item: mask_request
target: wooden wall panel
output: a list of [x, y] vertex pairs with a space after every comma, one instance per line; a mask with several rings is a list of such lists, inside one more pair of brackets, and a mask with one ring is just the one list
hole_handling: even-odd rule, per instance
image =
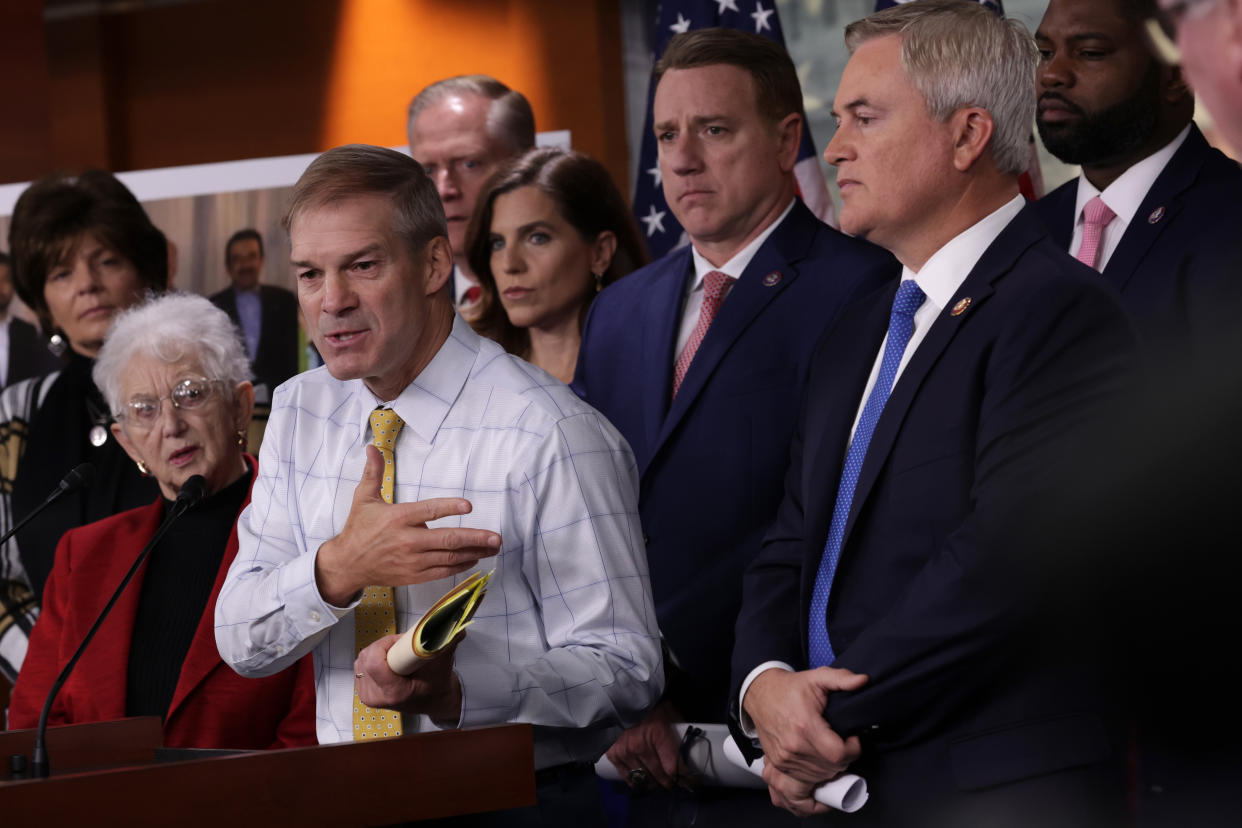
[[48, 72], [45, 51], [41, 0], [7, 0], [0, 9], [0, 135], [0, 182], [18, 180], [27, 176], [29, 170], [45, 170], [52, 162], [48, 133], [49, 116], [48, 97]]
[[[0, 181], [22, 180], [53, 169], [94, 165], [127, 170], [320, 151], [348, 141], [396, 145], [405, 143], [405, 110], [412, 95], [426, 83], [455, 74], [485, 71], [528, 95], [540, 130], [570, 129], [575, 147], [599, 157], [627, 190], [619, 0], [586, 0], [574, 3], [540, 0], [310, 0], [297, 3], [256, 3], [251, 0], [192, 0], [146, 7], [126, 5], [101, 15], [56, 16], [45, 25], [47, 48], [42, 93], [34, 85], [24, 99], [20, 128], [0, 129], [0, 171]], [[38, 31], [29, 12], [40, 3], [17, 0], [27, 12], [25, 43], [34, 52]]]

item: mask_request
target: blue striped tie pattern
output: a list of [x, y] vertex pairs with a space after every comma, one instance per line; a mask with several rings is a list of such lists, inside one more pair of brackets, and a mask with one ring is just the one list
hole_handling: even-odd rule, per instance
[[829, 638], [826, 614], [829, 597], [840, 556], [847, 522], [861, 469], [871, 438], [891, 391], [905, 350], [914, 330], [913, 316], [925, 299], [925, 295], [913, 279], [901, 282], [893, 303], [885, 348], [876, 382], [866, 402], [847, 452], [828, 535], [813, 588], [809, 613], [808, 646], [810, 667], [829, 666], [836, 660]]

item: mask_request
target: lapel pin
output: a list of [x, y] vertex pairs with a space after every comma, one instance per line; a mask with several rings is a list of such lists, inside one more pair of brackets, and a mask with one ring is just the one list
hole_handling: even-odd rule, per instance
[[954, 305], [951, 311], [951, 316], [956, 317], [961, 315], [969, 308], [973, 301], [971, 297], [964, 297]]
[[1151, 213], [1148, 218], [1149, 224], [1156, 224], [1165, 216], [1165, 208], [1161, 205]]
[[763, 285], [769, 287], [774, 286], [780, 282], [783, 274], [779, 271], [772, 271], [765, 275], [762, 280]]

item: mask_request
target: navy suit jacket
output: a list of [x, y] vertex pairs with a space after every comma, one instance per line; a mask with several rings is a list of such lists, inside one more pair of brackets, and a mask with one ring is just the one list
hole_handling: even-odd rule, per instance
[[800, 201], [767, 239], [726, 298], [694, 358], [675, 400], [670, 399], [675, 346], [687, 280], [694, 269], [690, 248], [682, 248], [610, 286], [596, 299], [586, 320], [574, 384], [575, 390], [616, 425], [634, 450], [640, 469], [640, 507], [659, 625], [680, 670], [666, 664], [667, 695], [689, 720], [724, 722], [727, 714], [731, 631], [740, 604], [742, 571], [757, 552], [780, 499], [782, 477], [811, 354], [818, 338], [849, 299], [897, 277], [898, 265], [885, 251], [849, 238], [818, 221]]
[[[1027, 555], [1012, 534], [1020, 515], [1047, 495], [1046, 455], [1122, 389], [1133, 355], [1134, 333], [1113, 291], [1051, 241], [1029, 205], [1007, 226], [979, 260], [918, 347], [893, 389], [869, 445], [852, 503], [826, 618], [838, 665], [870, 676], [858, 692], [830, 694], [825, 714], [835, 731], [865, 738], [863, 758], [855, 765], [876, 791], [866, 810], [882, 824], [914, 824], [893, 807], [918, 806], [956, 789], [977, 789], [1103, 760], [1111, 754], [1107, 732], [1078, 674], [1023, 646], [1032, 621], [1056, 589], [1058, 568], [1048, 556]], [[809, 600], [830, 524], [850, 430], [886, 329], [896, 286], [891, 283], [847, 309], [816, 351], [793, 448], [784, 499], [760, 554], [746, 574], [734, 659], [735, 693], [748, 673], [764, 661], [779, 660], [806, 669]], [[952, 310], [969, 296], [969, 305], [956, 316]]]
[[[286, 380], [298, 373], [298, 344], [297, 297], [291, 291], [276, 286], [260, 285], [261, 328], [259, 346], [252, 363], [256, 383], [266, 383], [270, 392]], [[233, 288], [229, 287], [211, 297], [211, 301], [227, 313], [240, 330], [241, 324]]]
[[[1143, 339], [1152, 345], [1208, 339], [1238, 323], [1236, 312], [1242, 292], [1239, 264], [1242, 260], [1242, 167], [1209, 145], [1198, 128], [1192, 125], [1190, 133], [1152, 185], [1101, 275], [1117, 288]], [[1077, 177], [1038, 201], [1037, 210], [1058, 245], [1068, 252], [1073, 234], [1078, 183]]]

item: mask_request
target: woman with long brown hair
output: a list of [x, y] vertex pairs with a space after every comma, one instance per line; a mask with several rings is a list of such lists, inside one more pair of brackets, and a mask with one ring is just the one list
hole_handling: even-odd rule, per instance
[[566, 383], [572, 380], [586, 312], [598, 291], [645, 263], [645, 256], [631, 211], [602, 164], [581, 153], [545, 148], [528, 151], [497, 171], [477, 205], [467, 236], [469, 262], [482, 287], [482, 298], [469, 319], [476, 330]]

